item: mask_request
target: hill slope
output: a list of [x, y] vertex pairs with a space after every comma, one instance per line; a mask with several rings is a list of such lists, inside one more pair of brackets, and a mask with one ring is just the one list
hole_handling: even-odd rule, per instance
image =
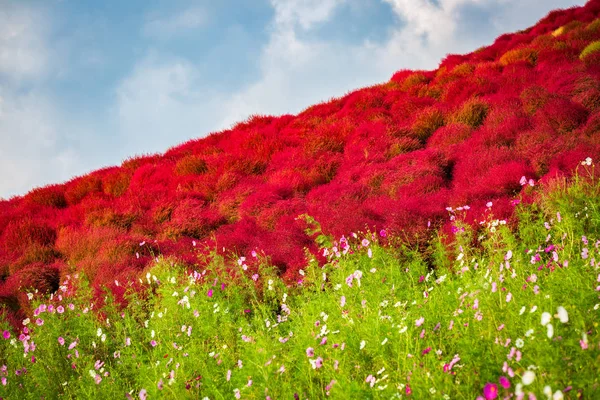
[[406, 240], [426, 243], [438, 226], [449, 230], [445, 208], [470, 205], [473, 220], [486, 209], [486, 203], [492, 200], [495, 216], [505, 217], [513, 211], [512, 198], [530, 186], [520, 184], [522, 177], [538, 182], [569, 171], [584, 158], [600, 156], [600, 0], [593, 0], [583, 7], [553, 12], [529, 30], [501, 36], [491, 45], [467, 55], [449, 55], [435, 71], [398, 71], [389, 82], [358, 90], [338, 99], [311, 107], [296, 116], [255, 117], [228, 130], [172, 148], [164, 154], [131, 158], [118, 167], [107, 168], [62, 184], [36, 189], [24, 196], [0, 202], [0, 301], [17, 311], [24, 298], [18, 287], [33, 285], [41, 290], [57, 289], [60, 276], [76, 269], [84, 271], [96, 284], [110, 284], [117, 295], [123, 290], [112, 282], [136, 277], [158, 254], [175, 255], [187, 263], [197, 262], [196, 248], [205, 244], [246, 255], [253, 250], [264, 251], [287, 279], [296, 279], [298, 268], [306, 263], [304, 248], [317, 250], [298, 215], [308, 213], [321, 223], [325, 232], [338, 235], [367, 228], [405, 235]]

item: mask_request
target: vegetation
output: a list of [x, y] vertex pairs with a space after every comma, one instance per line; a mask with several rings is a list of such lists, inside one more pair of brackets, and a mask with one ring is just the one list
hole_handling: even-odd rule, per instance
[[133, 157], [122, 164], [0, 202], [0, 398], [268, 398], [517, 398], [599, 398], [600, 335], [598, 329], [600, 282], [600, 186], [593, 160], [600, 159], [600, 69], [598, 63], [600, 0], [590, 0], [585, 6], [552, 12], [531, 29], [499, 37], [493, 44], [466, 55], [448, 55], [436, 71], [399, 71], [388, 81], [309, 108], [295, 116], [255, 116], [225, 131], [185, 143], [162, 154]]
[[279, 398], [471, 398], [479, 393], [484, 399], [545, 394], [552, 398], [594, 398], [600, 394], [597, 366], [600, 359], [600, 335], [598, 328], [600, 281], [600, 183], [595, 176], [595, 166], [587, 159], [572, 182], [558, 181], [536, 193], [540, 200], [527, 204], [515, 200], [515, 220], [496, 220], [491, 202], [483, 220], [467, 223], [470, 207], [447, 208], [453, 232], [442, 240], [448, 243], [424, 249], [402, 245], [383, 230], [378, 233], [351, 233], [336, 240], [323, 234], [318, 223], [308, 216], [304, 218], [326, 261], [322, 266], [314, 258], [297, 275], [294, 285], [284, 283], [264, 255], [257, 254], [230, 260], [215, 254], [210, 255], [204, 270], [190, 270], [165, 258], [158, 259], [142, 280], [114, 283], [126, 287], [127, 308], [117, 307], [109, 290], [98, 303], [83, 274], [69, 275], [51, 297], [27, 293], [31, 314], [16, 331], [5, 325], [0, 329], [0, 397], [15, 398], [63, 397], [68, 398]]

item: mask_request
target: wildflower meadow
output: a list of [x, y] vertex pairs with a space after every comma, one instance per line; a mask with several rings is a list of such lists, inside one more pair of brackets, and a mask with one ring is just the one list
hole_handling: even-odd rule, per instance
[[600, 184], [594, 174], [595, 166], [589, 159], [582, 162], [574, 179], [554, 182], [552, 188], [533, 187], [537, 200], [526, 204], [515, 199], [514, 219], [497, 220], [491, 202], [484, 217], [474, 225], [463, 222], [471, 207], [448, 208], [448, 218], [455, 229], [449, 238], [440, 236], [425, 249], [404, 244], [386, 232], [355, 232], [335, 239], [323, 234], [317, 221], [305, 215], [326, 262], [321, 265], [313, 258], [299, 271], [293, 284], [284, 282], [264, 255], [253, 251], [248, 257], [208, 255], [202, 270], [192, 270], [160, 256], [144, 277], [132, 282], [114, 282], [126, 287], [127, 308], [119, 307], [107, 289], [99, 304], [83, 273], [67, 276], [53, 295], [27, 293], [31, 315], [16, 329], [2, 324], [0, 343], [0, 398], [198, 398], [209, 399], [352, 398], [531, 399], [598, 398], [599, 394], [600, 336], [598, 328], [600, 309]]
[[447, 55], [434, 71], [397, 71], [388, 81], [309, 107], [297, 115], [254, 116], [228, 129], [189, 141], [159, 154], [141, 155], [62, 183], [34, 189], [27, 194], [0, 201], [0, 399], [360, 399], [600, 399], [600, 173], [596, 164], [600, 158], [600, 0], [589, 0], [584, 6], [552, 11], [532, 27], [498, 37], [492, 44], [463, 55]]

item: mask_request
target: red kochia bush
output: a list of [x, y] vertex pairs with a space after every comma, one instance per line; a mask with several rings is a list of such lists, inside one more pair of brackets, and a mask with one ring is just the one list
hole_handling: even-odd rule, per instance
[[1, 240], [4, 250], [8, 253], [21, 253], [29, 247], [34, 245], [45, 246], [52, 246], [56, 239], [56, 231], [47, 223], [43, 221], [37, 221], [31, 218], [27, 218], [22, 220], [13, 220], [7, 225], [2, 235]]
[[24, 198], [24, 202], [33, 204], [45, 206], [59, 208], [63, 208], [67, 206], [67, 202], [65, 198], [65, 190], [63, 186], [57, 185], [51, 185], [42, 188], [38, 188], [31, 191]]
[[158, 255], [176, 256], [191, 267], [206, 247], [246, 254], [253, 250], [264, 251], [287, 279], [298, 280], [297, 269], [306, 263], [304, 248], [317, 252], [296, 217], [306, 212], [320, 222], [325, 233], [337, 236], [359, 230], [385, 228], [421, 246], [446, 217], [445, 206], [471, 205], [473, 222], [484, 212], [486, 202], [493, 200], [495, 217], [510, 215], [510, 199], [521, 191], [520, 177], [541, 181], [569, 172], [587, 157], [600, 159], [600, 65], [594, 55], [579, 59], [582, 50], [600, 37], [600, 0], [592, 0], [584, 7], [554, 12], [530, 29], [500, 36], [492, 45], [465, 55], [448, 55], [436, 71], [398, 71], [389, 82], [365, 88], [311, 107], [296, 116], [253, 116], [229, 129], [169, 149], [165, 154], [144, 155], [128, 159], [120, 166], [100, 170], [62, 185], [51, 185], [0, 203], [0, 301], [16, 313], [19, 308], [21, 282], [27, 282], [45, 290], [54, 289], [56, 272], [66, 274], [66, 266], [87, 272], [97, 289], [107, 282], [119, 298], [123, 286], [115, 286], [114, 279], [132, 279]]

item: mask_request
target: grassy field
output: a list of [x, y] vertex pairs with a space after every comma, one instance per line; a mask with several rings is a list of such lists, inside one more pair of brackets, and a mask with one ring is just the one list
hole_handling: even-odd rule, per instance
[[285, 284], [261, 253], [247, 259], [211, 256], [205, 269], [190, 272], [161, 256], [141, 281], [127, 284], [129, 305], [121, 310], [107, 293], [103, 305], [93, 303], [93, 293], [83, 276], [72, 275], [51, 298], [31, 293], [31, 313], [20, 332], [0, 324], [0, 397], [8, 399], [71, 398], [201, 398], [216, 399], [417, 398], [467, 399], [524, 398], [600, 398], [600, 335], [597, 330], [600, 313], [600, 209], [599, 184], [594, 178], [594, 164], [584, 161], [573, 179], [529, 188], [536, 200], [528, 205], [515, 201], [516, 213], [511, 221], [494, 220], [494, 205], [489, 203], [487, 217], [473, 228], [463, 222], [469, 207], [447, 210], [454, 224], [454, 237], [439, 237], [426, 248], [410, 248], [382, 232], [350, 234], [344, 238], [316, 237], [329, 261], [323, 267], [313, 260], [297, 275], [297, 284]]

